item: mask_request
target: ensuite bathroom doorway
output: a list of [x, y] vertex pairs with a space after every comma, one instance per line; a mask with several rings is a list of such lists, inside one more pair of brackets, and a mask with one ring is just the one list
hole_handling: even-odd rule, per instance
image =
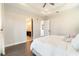
[[26, 24], [27, 30], [26, 29], [27, 40], [25, 41], [32, 41], [33, 35], [33, 19], [31, 18], [29, 18]]

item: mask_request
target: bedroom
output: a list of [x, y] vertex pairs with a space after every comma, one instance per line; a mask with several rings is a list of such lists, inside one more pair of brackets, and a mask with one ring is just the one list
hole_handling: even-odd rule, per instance
[[[79, 37], [79, 15], [78, 17], [79, 13], [79, 4], [77, 3], [18, 3], [20, 4], [16, 3], [3, 3], [5, 4], [0, 4], [0, 11], [1, 9], [0, 13], [3, 13], [0, 16], [1, 17], [2, 15], [2, 19], [0, 19], [0, 23], [1, 21], [3, 22], [1, 23], [0, 24], [0, 28], [2, 32], [0, 33], [0, 39], [1, 37], [4, 42], [5, 43], [0, 44], [1, 47], [3, 44], [3, 48], [0, 48], [1, 49], [0, 52], [1, 53], [6, 55], [5, 48], [8, 47], [12, 47], [16, 45], [22, 44], [22, 45], [19, 46], [12, 50], [13, 49], [9, 50], [11, 49], [8, 50], [9, 54], [9, 55], [13, 55], [14, 56], [20, 54], [18, 55], [22, 55], [22, 54], [16, 53], [13, 52], [12, 54], [9, 52], [16, 51], [21, 48], [22, 48], [22, 46], [24, 45], [25, 47], [23, 47], [23, 50], [27, 50], [26, 51], [31, 49], [34, 54], [37, 55], [49, 56], [50, 54], [50, 56], [65, 55], [79, 55], [79, 52], [78, 51], [76, 52], [76, 49], [79, 50], [79, 42], [77, 40]], [[27, 25], [27, 20], [28, 20], [32, 19], [33, 21], [33, 25], [32, 23], [33, 28], [31, 29], [33, 29], [32, 34], [33, 35], [31, 40], [32, 42], [31, 46], [29, 48], [30, 43], [25, 42], [27, 41], [26, 37], [27, 38], [26, 34], [27, 28], [26, 23]], [[69, 46], [71, 42], [74, 43], [75, 43], [74, 47], [75, 50], [71, 50], [70, 46]], [[24, 53], [23, 55], [28, 55], [31, 53], [23, 51], [19, 53]], [[1, 35], [1, 33], [3, 32], [3, 39]], [[54, 45], [54, 48], [50, 46], [53, 45]], [[53, 52], [53, 51], [57, 51], [58, 52]], [[70, 52], [73, 51], [73, 53]], [[73, 40], [75, 39], [76, 41]], [[75, 45], [77, 46], [76, 48]], [[68, 48], [69, 50], [66, 49]], [[49, 50], [48, 52], [46, 51]], [[77, 43], [77, 45], [75, 44]], [[28, 49], [27, 47], [28, 45]], [[52, 54], [51, 52], [52, 50]], [[26, 44], [24, 44], [23, 43], [24, 43]], [[45, 49], [47, 50], [44, 50]], [[56, 50], [53, 50], [54, 49]]]

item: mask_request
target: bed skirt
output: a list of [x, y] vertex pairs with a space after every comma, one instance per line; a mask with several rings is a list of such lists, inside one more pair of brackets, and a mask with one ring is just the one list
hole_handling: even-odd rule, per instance
[[37, 56], [43, 56], [39, 53], [34, 49], [32, 49], [32, 53]]

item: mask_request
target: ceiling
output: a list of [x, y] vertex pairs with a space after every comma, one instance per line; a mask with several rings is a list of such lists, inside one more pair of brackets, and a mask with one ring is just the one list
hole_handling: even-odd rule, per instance
[[65, 3], [61, 4], [62, 3], [58, 3], [53, 6], [48, 3], [46, 5], [44, 9], [43, 7], [44, 3], [29, 3], [27, 4], [19, 4], [21, 5], [25, 7], [25, 8], [29, 8], [29, 11], [31, 11], [37, 14], [46, 16], [50, 14], [54, 14], [53, 13], [57, 11], [55, 10], [58, 10], [62, 8], [63, 6], [64, 8]]
[[16, 8], [20, 10], [20, 9], [26, 12], [32, 13], [36, 15], [43, 16], [48, 16], [54, 14], [58, 11], [60, 11], [71, 8], [72, 7], [77, 5], [77, 3], [55, 3], [55, 5], [49, 5], [51, 4], [47, 3], [44, 9], [43, 7], [44, 3], [15, 3], [17, 4], [13, 3], [8, 4], [10, 3], [7, 4], [7, 5], [12, 8]]

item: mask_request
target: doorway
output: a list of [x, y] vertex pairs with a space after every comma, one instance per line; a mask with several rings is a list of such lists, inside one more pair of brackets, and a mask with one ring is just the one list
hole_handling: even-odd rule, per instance
[[33, 36], [33, 19], [32, 18], [28, 18], [27, 20], [26, 18], [26, 50], [25, 48], [26, 55], [31, 56], [32, 56], [32, 51], [30, 50], [30, 46], [32, 42]]
[[40, 27], [40, 36], [46, 36], [50, 35], [50, 27], [49, 24], [50, 26], [50, 21], [48, 20], [41, 20]]
[[33, 19], [31, 18], [30, 20], [29, 18], [26, 25], [27, 29], [26, 33], [27, 37], [27, 41], [32, 41], [33, 35]]

